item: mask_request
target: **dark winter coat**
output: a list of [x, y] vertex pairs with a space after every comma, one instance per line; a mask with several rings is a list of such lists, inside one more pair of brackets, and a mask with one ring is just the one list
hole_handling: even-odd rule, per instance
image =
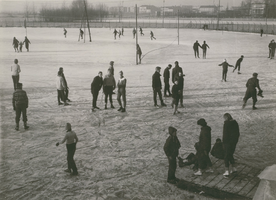
[[195, 42], [193, 46], [194, 51], [195, 50], [197, 50], [199, 49], [197, 48], [202, 46], [197, 42]]
[[239, 126], [236, 120], [229, 120], [231, 121], [226, 121], [224, 122], [223, 133], [223, 138], [222, 140], [223, 144], [236, 145], [238, 141], [240, 134], [239, 130]]
[[156, 71], [153, 75], [152, 78], [152, 88], [155, 89], [161, 89], [162, 87], [162, 85], [160, 77], [161, 76], [159, 72]]
[[13, 102], [13, 106], [14, 110], [17, 106], [21, 106], [27, 108], [28, 108], [28, 99], [27, 94], [24, 90], [20, 89], [15, 89], [17, 90], [13, 93], [12, 104]]
[[227, 63], [228, 62], [224, 62], [218, 65], [221, 66], [222, 66], [223, 70], [224, 71], [228, 71], [228, 67], [231, 66], [229, 67], [234, 67], [234, 66]]
[[253, 77], [249, 79], [248, 80], [246, 84], [247, 89], [250, 90], [255, 90], [256, 86], [260, 91], [259, 80], [257, 78]]
[[174, 137], [170, 135], [167, 139], [163, 149], [164, 149], [164, 151], [167, 157], [177, 157], [179, 154], [179, 149], [181, 146], [179, 141], [176, 135], [175, 137]]
[[205, 152], [209, 153], [211, 149], [211, 128], [209, 126], [205, 126], [201, 128], [200, 136], [199, 137], [199, 149], [202, 151], [207, 151]]
[[183, 90], [184, 86], [184, 77], [183, 76], [179, 76], [178, 79], [178, 86], [180, 90]]
[[180, 71], [182, 75], [183, 73], [183, 71], [181, 67], [177, 66], [173, 68], [172, 71], [172, 82], [173, 82], [178, 79]]
[[164, 78], [164, 82], [167, 83], [169, 82], [170, 76], [170, 71], [168, 70], [171, 70], [167, 67], [168, 68], [165, 68], [163, 75]]
[[179, 90], [179, 86], [175, 84], [174, 86], [173, 84], [172, 91], [172, 98], [178, 100], [180, 97]]
[[91, 84], [91, 93], [93, 93], [93, 91], [99, 91], [101, 88], [103, 84], [103, 78], [98, 76], [96, 76], [93, 80]]

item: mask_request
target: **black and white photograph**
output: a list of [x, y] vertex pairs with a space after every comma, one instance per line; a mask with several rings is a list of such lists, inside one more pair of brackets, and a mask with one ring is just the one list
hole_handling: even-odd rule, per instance
[[276, 0], [0, 0], [0, 200], [40, 200], [44, 199], [83, 200], [232, 200], [276, 200], [276, 39]]

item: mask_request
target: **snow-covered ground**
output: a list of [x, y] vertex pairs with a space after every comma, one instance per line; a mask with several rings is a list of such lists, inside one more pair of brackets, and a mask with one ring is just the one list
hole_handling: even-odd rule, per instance
[[[261, 169], [276, 162], [276, 138], [275, 134], [276, 106], [276, 60], [268, 59], [268, 44], [274, 36], [261, 37], [257, 34], [195, 30], [180, 30], [180, 45], [177, 45], [177, 31], [173, 29], [153, 29], [157, 40], [149, 40], [149, 29], [144, 29], [145, 36], [139, 38], [139, 43], [145, 56], [142, 61], [142, 65], [135, 65], [135, 41], [132, 37], [132, 29], [125, 29], [125, 34], [120, 39], [114, 40], [111, 29], [91, 29], [93, 42], [78, 42], [78, 29], [68, 29], [67, 39], [63, 35], [63, 29], [47, 28], [28, 28], [28, 37], [31, 41], [30, 52], [14, 53], [12, 45], [13, 36], [22, 41], [26, 33], [24, 28], [0, 28], [1, 50], [0, 58], [1, 130], [1, 173], [0, 195], [5, 199], [94, 199], [117, 199], [140, 199], [205, 199], [172, 186], [166, 183], [168, 163], [163, 151], [163, 146], [168, 135], [167, 127], [171, 125], [178, 129], [178, 135], [181, 145], [180, 154], [194, 151], [193, 145], [198, 139], [200, 128], [195, 124], [199, 118], [205, 118], [212, 131], [212, 143], [214, 144], [217, 137], [222, 137], [223, 114], [228, 112], [239, 122], [241, 134], [235, 155], [238, 163], [244, 163]], [[185, 72], [184, 106], [180, 114], [173, 116], [171, 107], [157, 109], [153, 107], [151, 78], [156, 66], [162, 66], [162, 72], [169, 63], [173, 64], [177, 60]], [[123, 70], [127, 81], [127, 112], [123, 113], [110, 109], [91, 112], [91, 101], [90, 84], [100, 69], [105, 74], [111, 60], [115, 60], [115, 80], [119, 77], [118, 71]], [[14, 130], [14, 113], [12, 107], [13, 86], [10, 69], [16, 57], [21, 67], [20, 80], [29, 97], [28, 121], [31, 128], [25, 132], [21, 121], [19, 132]], [[66, 168], [66, 151], [65, 144], [56, 148], [55, 143], [63, 139], [65, 122], [70, 122], [74, 131], [78, 134], [79, 140], [75, 157], [76, 164], [79, 170], [79, 176], [71, 177], [62, 170]], [[259, 73], [260, 85], [264, 92], [264, 98], [259, 98], [256, 111], [251, 110], [253, 100], [249, 100], [246, 109], [241, 109], [247, 79], [251, 77], [254, 71]], [[70, 106], [58, 106], [55, 81], [59, 67], [63, 67], [70, 90], [69, 97], [72, 101]], [[225, 57], [233, 66], [241, 54], [245, 56], [241, 69], [242, 74], [232, 73], [232, 68], [229, 69], [227, 82], [221, 82], [222, 69], [219, 65]], [[197, 39], [201, 44], [205, 39], [209, 47], [206, 60], [194, 58], [192, 46]], [[103, 96], [101, 92], [98, 101], [99, 107], [104, 108]], [[118, 108], [115, 94], [114, 96], [114, 107]], [[170, 104], [171, 98], [165, 98], [165, 103]]]

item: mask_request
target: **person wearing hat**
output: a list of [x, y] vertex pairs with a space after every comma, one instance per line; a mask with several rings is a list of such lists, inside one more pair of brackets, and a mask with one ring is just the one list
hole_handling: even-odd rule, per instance
[[16, 59], [15, 58], [14, 63], [11, 67], [12, 76], [14, 88], [15, 91], [16, 89], [17, 83], [19, 82], [19, 78], [20, 78], [19, 74], [21, 71], [20, 66], [18, 64], [18, 59]]
[[64, 70], [61, 66], [59, 69], [59, 70], [61, 73], [61, 75], [64, 81], [65, 86], [64, 90], [65, 94], [64, 98], [69, 102], [70, 102], [72, 101], [68, 98], [69, 92], [69, 88], [64, 74]]
[[222, 66], [223, 71], [222, 72], [222, 82], [225, 81], [226, 82], [227, 73], [228, 71], [228, 67], [235, 67], [232, 65], [228, 64], [227, 60], [225, 59], [224, 58], [223, 63], [222, 63], [217, 66]]
[[108, 73], [105, 77], [103, 81], [103, 89], [105, 96], [105, 109], [107, 109], [107, 101], [109, 96], [110, 105], [111, 103], [111, 108], [116, 108], [113, 106], [113, 102], [112, 97], [113, 91], [116, 87], [116, 83], [113, 75], [112, 74], [111, 70], [109, 68]]
[[198, 40], [196, 40], [196, 41], [193, 46], [193, 47], [195, 58], [198, 58], [196, 57], [200, 58], [199, 55], [199, 47], [202, 48], [200, 44], [199, 45]]
[[72, 175], [78, 175], [78, 171], [75, 163], [74, 158], [73, 159], [76, 149], [76, 145], [78, 141], [78, 138], [75, 132], [71, 130], [71, 125], [70, 123], [66, 123], [66, 128], [65, 126], [66, 134], [64, 138], [61, 142], [57, 142], [56, 145], [57, 146], [59, 146], [59, 144], [64, 144], [62, 143], [66, 142], [67, 154], [67, 162], [68, 168], [65, 170], [64, 171], [69, 173]]
[[249, 79], [248, 80], [246, 84], [247, 89], [245, 95], [243, 99], [243, 103], [244, 101], [242, 108], [245, 108], [246, 104], [248, 99], [252, 97], [253, 101], [253, 110], [254, 110], [258, 109], [255, 107], [257, 100], [257, 93], [256, 88], [258, 88], [259, 92], [262, 93], [262, 91], [259, 85], [258, 75], [257, 73], [253, 73], [253, 77]]
[[167, 180], [168, 183], [175, 184], [180, 181], [179, 180], [179, 179], [175, 177], [175, 174], [177, 166], [176, 158], [177, 158], [179, 154], [179, 150], [181, 146], [179, 140], [177, 136], [177, 129], [174, 129], [176, 128], [170, 126], [168, 129], [170, 135], [167, 139], [163, 148], [166, 155], [168, 159], [169, 165], [168, 175]]
[[207, 45], [205, 40], [201, 47], [203, 50], [203, 59], [207, 59], [206, 58], [207, 47], [210, 48], [208, 45], [208, 43]]
[[242, 54], [241, 56], [237, 61], [234, 69], [233, 72], [238, 68], [238, 74], [242, 74], [240, 72], [240, 67], [241, 63], [243, 60], [244, 56]]
[[65, 94], [66, 85], [63, 77], [62, 76], [62, 71], [58, 71], [58, 74], [56, 80], [57, 93], [58, 105], [62, 105], [63, 104], [59, 101], [63, 101], [64, 102], [64, 106], [70, 105], [65, 101], [67, 100]]
[[272, 39], [269, 44], [268, 46], [269, 50], [269, 54], [268, 58], [271, 58], [272, 56], [272, 50], [274, 39]]
[[156, 107], [160, 107], [157, 104], [157, 93], [161, 102], [161, 106], [165, 106], [167, 105], [163, 102], [161, 90], [162, 89], [162, 85], [160, 77], [161, 76], [160, 73], [161, 67], [157, 66], [155, 72], [152, 77], [152, 85], [154, 96], [154, 106]]
[[198, 170], [194, 175], [202, 176], [202, 171], [207, 165], [207, 170], [204, 171], [207, 172], [213, 172], [212, 168], [212, 164], [210, 159], [209, 157], [209, 153], [211, 149], [211, 128], [208, 126], [206, 121], [204, 121], [206, 120], [202, 118], [197, 121], [197, 123], [200, 127], [201, 125], [201, 130], [199, 138], [198, 147], [198, 151], [197, 156], [199, 169]]
[[110, 65], [108, 69], [114, 77], [114, 61], [110, 61]]
[[271, 52], [270, 59], [274, 59], [275, 55], [276, 44], [274, 40], [273, 39], [270, 49], [271, 47]]
[[93, 97], [92, 106], [92, 111], [96, 110], [94, 109], [99, 109], [96, 104], [97, 104], [97, 100], [100, 89], [101, 90], [103, 83], [102, 73], [101, 70], [98, 74], [98, 76], [94, 77], [94, 78], [91, 84], [91, 93]]
[[[125, 112], [126, 110], [126, 84], [127, 80], [126, 79], [123, 75], [123, 71], [119, 71], [120, 77], [117, 84], [118, 89], [117, 100], [120, 106], [120, 109], [119, 107], [118, 111]], [[122, 96], [123, 104], [122, 106], [121, 98]]]
[[22, 83], [17, 83], [16, 91], [13, 94], [12, 102], [13, 104], [13, 109], [16, 113], [16, 115], [15, 119], [16, 125], [15, 130], [19, 131], [19, 124], [21, 113], [22, 113], [24, 125], [24, 129], [28, 129], [29, 127], [27, 124], [27, 114], [28, 102], [28, 98], [27, 93], [23, 90], [22, 89]]
[[[170, 77], [170, 70], [172, 67], [172, 66], [170, 63], [165, 69], [163, 73], [165, 87], [164, 85], [164, 96], [166, 97], [171, 96], [170, 87], [169, 81]], [[168, 96], [167, 94], [168, 91]]]
[[182, 69], [179, 65], [178, 61], [175, 61], [175, 66], [172, 70], [172, 82], [174, 83], [175, 80], [178, 80], [179, 75], [180, 71], [183, 75], [183, 70]]

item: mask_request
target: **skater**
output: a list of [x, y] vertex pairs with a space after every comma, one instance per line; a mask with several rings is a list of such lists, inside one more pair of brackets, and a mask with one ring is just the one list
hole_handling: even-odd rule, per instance
[[175, 80], [178, 80], [179, 76], [179, 72], [181, 72], [183, 75], [183, 70], [182, 69], [179, 65], [178, 61], [175, 61], [175, 66], [172, 70], [172, 82], [174, 83]]
[[18, 47], [19, 42], [16, 38], [15, 36], [13, 39], [13, 44], [12, 44], [16, 53], [16, 51], [19, 52]]
[[151, 30], [150, 32], [150, 36], [151, 40], [154, 39], [156, 40], [155, 36], [154, 38], [154, 34]]
[[22, 52], [23, 42], [21, 40], [19, 43], [19, 48], [20, 52]]
[[83, 39], [83, 35], [84, 33], [82, 29], [80, 29], [80, 33], [81, 39]]
[[29, 44], [31, 44], [31, 43], [27, 37], [26, 35], [23, 43], [24, 44], [25, 42], [25, 47], [27, 50], [28, 53], [29, 51]]
[[203, 50], [203, 59], [207, 59], [206, 58], [207, 47], [210, 48], [208, 45], [208, 43], [207, 45], [205, 40], [201, 47]]
[[161, 90], [162, 89], [162, 85], [160, 77], [161, 76], [160, 73], [161, 67], [157, 66], [155, 72], [152, 77], [152, 86], [154, 95], [153, 100], [154, 98], [154, 106], [157, 108], [159, 108], [159, 105], [157, 105], [157, 94], [158, 94], [161, 104], [161, 106], [165, 106], [167, 105], [163, 102]]
[[276, 44], [274, 40], [273, 40], [270, 46], [270, 50], [271, 48], [270, 52], [271, 54], [270, 55], [270, 59], [274, 59], [275, 54]]
[[118, 32], [115, 28], [113, 34], [114, 34], [114, 38], [116, 41], [116, 37]]
[[64, 33], [65, 39], [67, 35], [67, 31], [64, 27]]
[[121, 34], [122, 32], [122, 36], [124, 36], [124, 28], [122, 26]]
[[103, 89], [105, 96], [105, 109], [107, 109], [107, 102], [109, 96], [110, 105], [111, 103], [111, 108], [114, 109], [112, 97], [113, 91], [116, 87], [116, 83], [114, 78], [112, 74], [110, 69], [109, 68], [108, 73], [105, 77], [103, 81]]
[[119, 39], [122, 34], [120, 29], [118, 32]]
[[139, 64], [141, 64], [141, 61], [142, 51], [138, 43], [137, 46], [137, 52], [139, 60]]
[[272, 56], [271, 57], [272, 50], [274, 39], [272, 40], [271, 41], [268, 46], [269, 50], [269, 57], [267, 58], [271, 58]]
[[241, 63], [243, 60], [244, 56], [242, 54], [241, 56], [237, 61], [234, 69], [233, 72], [238, 68], [238, 74], [242, 74], [240, 72], [240, 67]]
[[[119, 107], [118, 111], [125, 112], [126, 112], [126, 84], [127, 80], [126, 79], [123, 75], [123, 71], [120, 71], [119, 73], [120, 77], [117, 84], [118, 89], [117, 100], [120, 106], [120, 109]], [[122, 106], [121, 98], [122, 96], [123, 104]]]
[[92, 110], [93, 112], [96, 109], [101, 109], [96, 105], [99, 92], [101, 90], [103, 83], [102, 73], [101, 70], [98, 74], [98, 76], [96, 76], [93, 80], [91, 84], [91, 93], [93, 97]]
[[263, 29], [261, 29], [260, 31], [260, 35], [262, 38], [263, 33]]
[[222, 82], [225, 81], [226, 82], [227, 73], [228, 71], [228, 67], [235, 67], [232, 65], [228, 64], [226, 58], [225, 60], [224, 58], [223, 63], [222, 63], [217, 66], [222, 66], [223, 69], [222, 74]]
[[65, 170], [63, 171], [70, 173], [70, 175], [78, 175], [78, 171], [74, 160], [74, 156], [76, 149], [76, 145], [78, 141], [78, 138], [75, 132], [71, 130], [71, 125], [70, 123], [66, 123], [66, 129], [65, 127], [66, 133], [66, 134], [64, 138], [61, 142], [57, 142], [56, 145], [57, 146], [59, 146], [59, 144], [64, 144], [62, 143], [66, 142], [67, 154], [67, 162], [68, 168]]
[[180, 91], [177, 79], [174, 83], [173, 87], [172, 88], [172, 98], [173, 98], [171, 106], [175, 108], [174, 111], [173, 115], [177, 114], [175, 113], [181, 113], [178, 111], [178, 107], [180, 96]]
[[143, 30], [140, 26], [139, 28], [140, 34], [142, 36], [144, 36]]
[[[170, 78], [170, 70], [172, 67], [172, 66], [170, 63], [165, 69], [163, 73], [164, 81], [164, 86], [165, 84], [164, 89], [164, 97], [170, 97], [172, 95], [170, 91], [170, 86], [169, 82]], [[167, 94], [168, 91], [168, 96]]]
[[258, 88], [260, 94], [261, 93], [263, 92], [260, 87], [259, 84], [258, 75], [257, 73], [253, 73], [253, 77], [249, 79], [248, 80], [246, 84], [247, 89], [245, 95], [243, 99], [243, 103], [244, 101], [242, 108], [245, 108], [246, 104], [248, 99], [252, 97], [253, 101], [253, 110], [254, 110], [258, 109], [255, 107], [257, 100], [257, 93], [256, 88]]
[[64, 94], [64, 92], [66, 88], [65, 82], [63, 77], [62, 76], [62, 72], [60, 71], [58, 71], [58, 73], [56, 81], [57, 93], [58, 105], [62, 105], [62, 102], [61, 104], [60, 100], [64, 102], [64, 106], [70, 105], [66, 102], [65, 92]]
[[174, 129], [176, 128], [170, 126], [168, 129], [170, 135], [167, 139], [165, 144], [163, 148], [166, 155], [168, 159], [169, 165], [168, 175], [167, 180], [168, 183], [175, 184], [180, 181], [179, 180], [179, 179], [175, 177], [175, 174], [177, 166], [176, 158], [177, 158], [179, 154], [179, 150], [181, 146], [177, 136], [177, 129]]
[[206, 164], [207, 166], [207, 170], [204, 171], [207, 172], [213, 172], [212, 168], [212, 164], [210, 159], [209, 157], [209, 153], [211, 149], [211, 129], [207, 124], [205, 120], [205, 119], [202, 118], [197, 121], [197, 124], [201, 126], [201, 130], [199, 138], [199, 146], [197, 155], [198, 157], [198, 162], [199, 168], [197, 172], [193, 174], [196, 175], [200, 176], [202, 175], [202, 171], [204, 168]]
[[110, 71], [112, 76], [114, 76], [114, 61], [110, 61], [110, 67], [109, 65], [108, 71]]
[[22, 113], [24, 125], [24, 128], [25, 130], [29, 128], [29, 127], [27, 124], [27, 114], [28, 102], [28, 98], [27, 94], [22, 88], [22, 83], [17, 83], [16, 91], [13, 93], [13, 97], [12, 101], [13, 105], [13, 109], [16, 113], [16, 115], [15, 119], [16, 125], [15, 130], [19, 131], [19, 124], [21, 113]]
[[199, 51], [198, 47], [202, 48], [200, 44], [199, 45], [198, 41], [197, 39], [193, 46], [194, 53], [195, 55], [195, 59], [196, 57], [200, 58], [199, 55]]
[[183, 97], [184, 83], [184, 77], [185, 75], [181, 72], [179, 72], [178, 81], [179, 92], [179, 96], [180, 100], [179, 98], [181, 108], [184, 108], [183, 101]]
[[[223, 175], [223, 176], [228, 177], [231, 173], [235, 173], [238, 171], [237, 170], [235, 166], [235, 161], [233, 156], [239, 139], [240, 134], [239, 130], [239, 126], [236, 120], [235, 121], [229, 113], [225, 113], [223, 117], [224, 118], [223, 135], [223, 145], [224, 153], [225, 171]], [[232, 169], [229, 169], [229, 168], [231, 164]]]
[[65, 86], [64, 93], [65, 91], [65, 96], [64, 96], [67, 101], [70, 102], [72, 101], [68, 98], [69, 92], [69, 88], [65, 77], [63, 68], [61, 67], [60, 66], [59, 71], [61, 71], [61, 75], [64, 81]]
[[18, 81], [19, 83], [19, 78], [20, 78], [19, 74], [21, 71], [20, 66], [18, 64], [18, 59], [16, 59], [15, 58], [14, 63], [11, 67], [12, 77], [14, 88], [15, 91], [16, 89]]
[[133, 40], [135, 37], [136, 33], [136, 29], [134, 27], [132, 32], [133, 34]]

